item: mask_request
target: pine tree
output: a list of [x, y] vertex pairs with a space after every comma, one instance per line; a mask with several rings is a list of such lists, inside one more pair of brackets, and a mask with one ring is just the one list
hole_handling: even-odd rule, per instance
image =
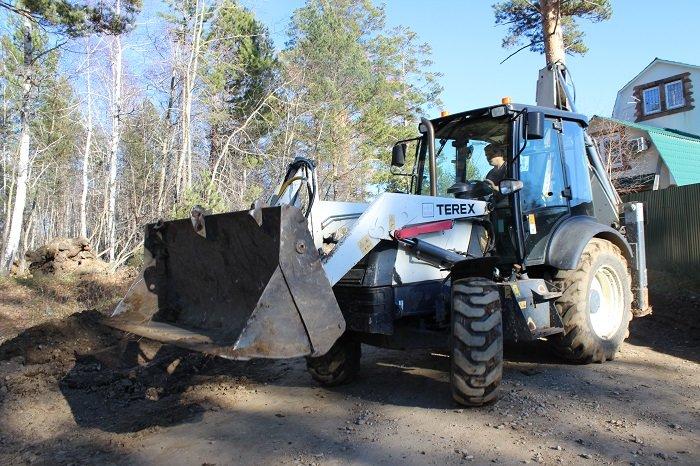
[[362, 199], [368, 196], [367, 188], [374, 175], [386, 167], [392, 142], [406, 134], [415, 132], [417, 118], [427, 107], [436, 103], [440, 89], [426, 57], [428, 48], [417, 44], [415, 34], [406, 28], [389, 31], [384, 26], [385, 12], [367, 0], [339, 0], [332, 2], [309, 0], [305, 6], [295, 12], [292, 21], [288, 46], [283, 56], [287, 77], [300, 99], [304, 112], [300, 120], [303, 127], [298, 133], [297, 153], [318, 160], [320, 168], [321, 197], [339, 200]]
[[504, 0], [493, 5], [496, 24], [508, 25], [508, 32], [502, 43], [504, 49], [524, 44], [518, 51], [527, 48], [535, 52], [544, 53], [548, 65], [559, 61], [564, 63], [566, 54], [575, 55], [584, 55], [588, 49], [584, 41], [584, 33], [580, 29], [577, 19], [585, 19], [596, 23], [609, 19], [612, 15], [610, 0]]
[[251, 12], [238, 5], [234, 0], [224, 0], [216, 9], [206, 37], [207, 47], [203, 69], [203, 82], [209, 129], [209, 172], [210, 178], [206, 192], [202, 193], [204, 202], [208, 204], [214, 194], [214, 185], [225, 169], [232, 175], [224, 186], [235, 185], [239, 194], [238, 199], [231, 199], [236, 206], [241, 207], [250, 202], [249, 187], [245, 174], [262, 162], [256, 151], [259, 139], [268, 130], [261, 120], [269, 113], [266, 104], [278, 78], [277, 63], [272, 42], [266, 29]]

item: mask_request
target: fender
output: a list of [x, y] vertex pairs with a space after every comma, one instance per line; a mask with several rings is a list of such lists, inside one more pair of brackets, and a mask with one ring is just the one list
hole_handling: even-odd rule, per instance
[[576, 268], [585, 247], [590, 240], [594, 238], [604, 239], [618, 246], [630, 265], [634, 265], [631, 247], [623, 236], [616, 230], [603, 224], [596, 222], [594, 218], [586, 216], [575, 216], [565, 220], [556, 228], [552, 234], [547, 247], [545, 259], [546, 264], [558, 269], [569, 270]]

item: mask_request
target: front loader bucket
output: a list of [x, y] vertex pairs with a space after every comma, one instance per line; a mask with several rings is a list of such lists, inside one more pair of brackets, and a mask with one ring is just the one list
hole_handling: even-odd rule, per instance
[[345, 329], [345, 322], [322, 266], [304, 217], [297, 208], [286, 206], [259, 209], [255, 217], [246, 211], [199, 217], [199, 222], [176, 220], [146, 226], [145, 265], [141, 275], [115, 310], [108, 324], [122, 330], [152, 339], [203, 352], [234, 359], [265, 358], [288, 358], [309, 355], [318, 356], [326, 353]]

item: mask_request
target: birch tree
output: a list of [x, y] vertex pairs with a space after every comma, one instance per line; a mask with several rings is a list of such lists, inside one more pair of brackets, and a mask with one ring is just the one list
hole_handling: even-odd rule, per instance
[[86, 58], [85, 69], [86, 99], [85, 142], [83, 150], [81, 181], [81, 188], [79, 208], [80, 212], [80, 236], [88, 238], [87, 213], [87, 200], [90, 167], [89, 166], [91, 158], [94, 127], [93, 116], [94, 107], [93, 102], [94, 97], [92, 86], [92, 80], [91, 57], [93, 53], [90, 42], [86, 40]]
[[176, 202], [181, 200], [186, 192], [190, 190], [192, 183], [193, 160], [192, 155], [192, 113], [195, 89], [200, 73], [199, 69], [203, 46], [203, 39], [205, 23], [211, 14], [211, 9], [206, 0], [186, 0], [175, 2], [169, 2], [172, 12], [164, 15], [174, 26], [174, 35], [173, 48], [175, 65], [179, 74], [181, 95], [180, 99], [179, 120], [180, 128], [178, 156], [176, 166], [175, 193]]
[[[39, 60], [65, 43], [64, 37], [74, 37], [87, 34], [94, 31], [122, 31], [128, 23], [119, 15], [114, 16], [100, 9], [81, 4], [73, 4], [69, 2], [56, 2], [45, 0], [35, 1], [1, 1], [0, 8], [21, 18], [22, 52], [22, 66], [18, 68], [18, 80], [21, 84], [21, 95], [19, 111], [20, 133], [14, 184], [14, 201], [10, 212], [8, 205], [8, 216], [9, 230], [0, 261], [0, 272], [7, 272], [17, 256], [24, 222], [24, 213], [26, 205], [28, 179], [30, 168], [30, 146], [31, 142], [29, 109], [31, 92], [36, 83], [34, 73], [34, 68]], [[35, 31], [37, 25], [49, 30], [58, 37], [55, 45], [44, 50], [37, 51], [36, 44], [37, 33]], [[130, 15], [140, 7], [140, 0], [128, 0]]]
[[5, 245], [0, 266], [0, 270], [9, 271], [15, 258], [19, 247], [26, 201], [29, 166], [30, 136], [29, 100], [32, 87], [32, 68], [35, 58], [34, 40], [32, 34], [33, 23], [29, 18], [25, 17], [22, 20], [22, 70], [20, 75], [21, 85], [21, 94], [19, 114], [20, 118], [20, 130], [18, 160], [16, 171], [14, 203], [9, 221], [9, 233]]
[[[111, 103], [111, 131], [110, 152], [108, 174], [108, 183], [107, 242], [109, 263], [113, 263], [116, 255], [116, 212], [117, 190], [117, 168], [120, 139], [120, 129], [122, 97], [122, 76], [123, 72], [122, 63], [123, 54], [120, 34], [115, 34], [111, 41], [111, 62], [112, 80]], [[121, 17], [121, 0], [116, 0], [114, 10], [115, 17]]]

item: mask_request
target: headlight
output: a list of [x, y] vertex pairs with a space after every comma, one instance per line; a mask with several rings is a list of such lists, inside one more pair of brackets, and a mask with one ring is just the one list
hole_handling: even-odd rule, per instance
[[491, 109], [491, 117], [494, 118], [502, 117], [506, 115], [507, 111], [505, 106], [499, 106]]

